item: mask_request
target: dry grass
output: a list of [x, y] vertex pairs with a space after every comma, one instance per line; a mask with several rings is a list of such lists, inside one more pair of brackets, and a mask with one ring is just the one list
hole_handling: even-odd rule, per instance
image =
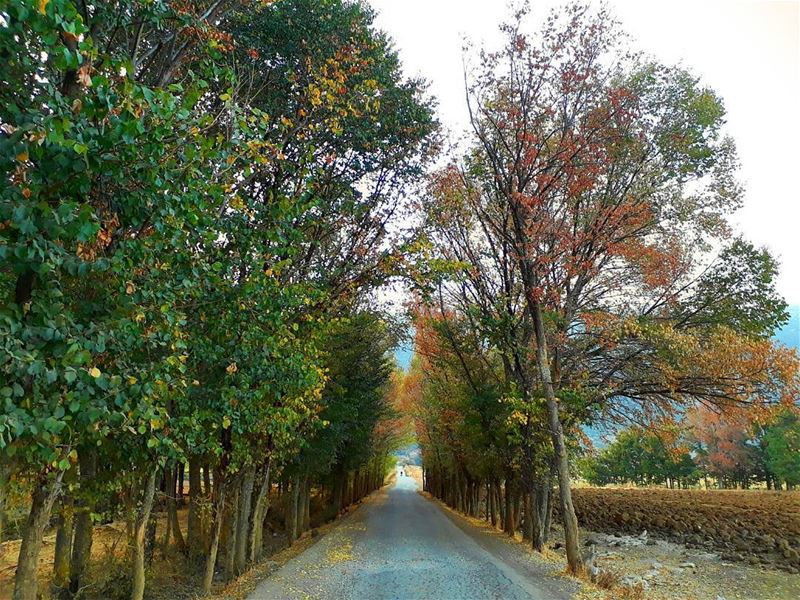
[[[88, 578], [89, 583], [85, 589], [86, 597], [99, 600], [121, 600], [129, 596], [130, 584], [126, 531], [123, 521], [95, 527]], [[156, 517], [157, 527], [157, 545], [152, 564], [148, 569], [146, 597], [156, 600], [189, 600], [197, 597], [201, 566], [188, 565], [185, 557], [172, 546], [164, 553], [161, 543], [166, 521], [166, 513], [158, 513]], [[246, 598], [259, 582], [273, 571], [304, 551], [338, 523], [334, 520], [313, 529], [314, 535], [308, 532], [288, 548], [283, 537], [265, 539], [265, 543], [273, 542], [262, 561], [253, 565], [246, 573], [230, 583], [214, 585], [210, 600], [236, 600]], [[11, 540], [0, 544], [0, 600], [11, 600], [20, 540]], [[50, 585], [54, 560], [55, 530], [45, 536], [39, 560], [39, 592], [43, 600], [51, 599]], [[184, 534], [187, 530], [188, 508], [183, 508], [177, 513]], [[348, 560], [346, 555], [330, 557], [335, 561]], [[358, 505], [345, 508], [343, 515], [352, 512]], [[312, 523], [319, 520], [320, 515], [312, 515]], [[273, 498], [273, 507], [278, 504], [277, 498]]]
[[420, 466], [408, 465], [405, 467], [405, 471], [417, 482], [419, 488], [422, 489], [423, 485], [422, 469]]

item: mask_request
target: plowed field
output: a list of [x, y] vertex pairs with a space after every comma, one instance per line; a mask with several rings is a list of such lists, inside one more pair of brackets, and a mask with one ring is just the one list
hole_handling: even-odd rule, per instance
[[587, 529], [609, 533], [640, 534], [644, 529], [652, 534], [697, 548], [705, 548], [720, 553], [723, 559], [777, 566], [793, 572], [800, 570], [800, 492], [728, 491], [724, 490], [612, 489], [580, 488], [574, 490], [574, 503], [580, 524]]

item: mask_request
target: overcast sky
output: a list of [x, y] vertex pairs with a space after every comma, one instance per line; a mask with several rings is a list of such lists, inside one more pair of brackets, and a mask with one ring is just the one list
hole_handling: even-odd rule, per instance
[[[682, 62], [723, 97], [728, 113], [727, 131], [736, 139], [742, 164], [741, 177], [747, 188], [744, 208], [735, 215], [734, 224], [749, 240], [768, 247], [783, 263], [778, 287], [791, 304], [800, 304], [800, 65], [800, 1], [716, 0], [609, 0], [608, 4], [638, 48], [670, 64]], [[438, 99], [440, 120], [455, 134], [464, 130], [467, 124], [463, 90], [462, 41], [465, 37], [476, 43], [497, 44], [497, 25], [509, 14], [505, 0], [367, 0], [378, 11], [377, 26], [393, 37], [408, 76], [420, 75], [430, 82], [430, 92]], [[566, 3], [553, 0], [531, 0], [534, 22], [551, 7]]]

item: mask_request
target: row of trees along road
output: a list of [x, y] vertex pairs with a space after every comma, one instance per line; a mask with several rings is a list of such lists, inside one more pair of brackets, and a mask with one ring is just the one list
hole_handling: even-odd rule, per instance
[[[63, 596], [92, 592], [86, 576], [96, 518], [126, 519], [130, 576], [113, 592], [139, 599], [144, 596], [146, 551], [155, 506], [168, 505], [167, 539], [187, 554], [208, 593], [216, 568], [232, 578], [260, 555], [264, 522], [274, 481], [283, 489], [290, 539], [308, 527], [309, 490], [325, 485], [332, 513], [381, 484], [389, 450], [402, 432], [385, 394], [391, 368], [385, 357], [395, 337], [383, 318], [365, 309], [371, 291], [395, 273], [411, 232], [386, 225], [406, 208], [403, 190], [419, 178], [435, 141], [436, 124], [419, 82], [402, 78], [396, 54], [363, 5], [339, 0], [144, 2], [137, 0], [12, 0], [0, 6], [0, 168], [4, 182], [0, 194], [0, 487], [31, 490], [13, 592], [15, 600], [35, 600], [42, 538], [52, 521], [58, 522], [54, 585]], [[187, 532], [181, 532], [175, 499], [187, 469], [190, 502]]]
[[753, 414], [764, 414], [781, 401], [793, 411], [798, 389], [796, 354], [771, 342], [772, 331], [788, 317], [774, 286], [776, 263], [767, 252], [731, 235], [725, 217], [741, 204], [734, 143], [722, 134], [725, 113], [721, 99], [682, 67], [668, 67], [634, 51], [607, 10], [574, 5], [550, 14], [536, 35], [525, 34], [526, 9], [501, 28], [506, 43], [496, 52], [482, 51], [466, 67], [466, 94], [473, 132], [463, 153], [433, 177], [424, 211], [429, 244], [421, 246], [417, 270], [420, 299], [416, 324], [418, 358], [404, 387], [415, 412], [428, 491], [459, 509], [476, 515], [482, 502], [493, 523], [499, 514], [509, 535], [524, 521], [523, 533], [540, 550], [549, 532], [552, 481], [557, 480], [559, 510], [564, 526], [569, 571], [582, 571], [578, 528], [570, 492], [570, 451], [580, 440], [579, 424], [593, 422], [671, 424], [697, 404], [718, 411], [744, 407]]
[[744, 411], [728, 411], [723, 414], [702, 406], [689, 412], [686, 420], [669, 429], [655, 432], [642, 427], [631, 427], [620, 431], [608, 445], [579, 461], [579, 474], [590, 483], [597, 485], [617, 484], [658, 485], [683, 488], [703, 482], [706, 488], [713, 484], [720, 488], [740, 487], [744, 489], [757, 484], [766, 485], [767, 489], [792, 489], [800, 483], [800, 416], [795, 410], [778, 410], [765, 421], [751, 422]]

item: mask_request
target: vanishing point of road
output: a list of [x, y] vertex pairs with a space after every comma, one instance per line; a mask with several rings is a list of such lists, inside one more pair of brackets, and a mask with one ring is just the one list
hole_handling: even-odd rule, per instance
[[568, 600], [576, 589], [574, 583], [553, 576], [554, 567], [535, 562], [525, 550], [499, 536], [472, 525], [417, 493], [417, 484], [411, 477], [399, 475], [394, 485], [377, 492], [353, 513], [346, 517], [309, 549], [291, 560], [260, 583], [248, 600], [374, 600], [385, 599], [408, 600], [481, 600], [485, 599], [520, 600]]

